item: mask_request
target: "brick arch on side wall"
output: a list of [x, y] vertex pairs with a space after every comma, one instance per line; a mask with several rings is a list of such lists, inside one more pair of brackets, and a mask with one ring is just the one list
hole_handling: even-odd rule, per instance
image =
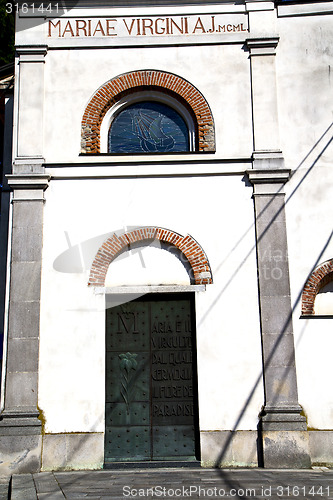
[[81, 153], [100, 153], [100, 129], [102, 121], [105, 115], [110, 108], [112, 106], [127, 93], [143, 90], [157, 90], [171, 94], [186, 105], [191, 110], [196, 122], [198, 139], [197, 144], [198, 151], [215, 151], [215, 134], [213, 117], [209, 105], [203, 96], [192, 84], [180, 77], [170, 73], [154, 70], [142, 70], [128, 73], [118, 76], [108, 81], [97, 90], [90, 100], [84, 112], [81, 128]]
[[142, 227], [119, 236], [115, 234], [108, 238], [99, 249], [92, 264], [88, 285], [91, 286], [104, 286], [107, 273], [110, 264], [119, 254], [128, 249], [131, 244], [138, 242], [147, 242], [148, 245], [152, 240], [157, 240], [171, 244], [180, 250], [184, 255], [192, 268], [195, 284], [208, 284], [212, 283], [212, 275], [209, 263], [206, 254], [198, 243], [189, 235], [183, 236], [170, 230], [157, 227]]
[[302, 297], [302, 315], [315, 315], [315, 300], [316, 296], [321, 289], [327, 284], [333, 280], [333, 259], [330, 259], [317, 267], [311, 274], [306, 283], [303, 290]]

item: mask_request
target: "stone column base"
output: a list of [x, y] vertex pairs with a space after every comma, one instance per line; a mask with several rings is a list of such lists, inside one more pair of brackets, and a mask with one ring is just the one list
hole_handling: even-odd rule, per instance
[[39, 472], [41, 467], [41, 448], [42, 444], [41, 423], [38, 419], [38, 412], [3, 412], [0, 417], [0, 475], [7, 476], [19, 473], [30, 473]]
[[283, 469], [296, 469], [311, 468], [311, 462], [309, 452], [309, 440], [307, 431], [262, 431], [263, 445], [263, 456], [264, 468]]
[[304, 416], [300, 415], [301, 407], [297, 404], [294, 405], [274, 407], [267, 405], [261, 418], [261, 423], [263, 447], [263, 464], [265, 468], [286, 468], [294, 469], [311, 468], [311, 463], [309, 441], [306, 420]]

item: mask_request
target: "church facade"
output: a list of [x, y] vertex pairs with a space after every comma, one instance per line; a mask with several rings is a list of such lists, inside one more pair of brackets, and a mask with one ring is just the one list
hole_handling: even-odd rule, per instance
[[41, 4], [41, 9], [17, 5], [15, 79], [14, 93], [7, 98], [2, 214], [3, 254], [4, 326], [0, 427], [1, 473], [9, 473], [145, 465], [195, 464], [208, 467], [306, 468], [333, 463], [333, 397], [330, 389], [333, 303], [332, 176], [332, 24], [333, 2], [277, 2], [261, 0], [190, 2], [93, 2], [81, 0], [65, 7], [60, 3]]

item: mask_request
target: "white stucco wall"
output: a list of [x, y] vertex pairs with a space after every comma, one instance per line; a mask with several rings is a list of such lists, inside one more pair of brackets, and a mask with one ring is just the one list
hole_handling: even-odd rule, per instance
[[[191, 234], [205, 250], [212, 268], [215, 283], [196, 295], [200, 424], [201, 430], [236, 429], [255, 429], [263, 398], [253, 215], [252, 188], [241, 179], [249, 163], [209, 164], [206, 160], [222, 158], [249, 158], [252, 152], [252, 126], [250, 68], [248, 56], [241, 43], [220, 45], [172, 45], [154, 46], [153, 40], [145, 41], [147, 46], [124, 46], [111, 51], [112, 40], [99, 47], [100, 41], [93, 42], [94, 48], [53, 50], [57, 44], [72, 44], [71, 40], [46, 40], [52, 47], [45, 60], [44, 130], [44, 158], [54, 165], [46, 170], [54, 177], [46, 193], [44, 231], [39, 391], [39, 402], [46, 420], [46, 433], [104, 431], [104, 297], [87, 288], [90, 265], [99, 246], [110, 233], [134, 226], [156, 226], [168, 228], [183, 235]], [[202, 163], [187, 163], [182, 156], [151, 158], [143, 165], [125, 164], [128, 158], [112, 158], [112, 167], [106, 166], [110, 158], [79, 157], [82, 114], [93, 93], [108, 80], [124, 73], [143, 69], [155, 69], [176, 74], [187, 80], [203, 94], [212, 110], [217, 142], [215, 155], [192, 155], [191, 160], [205, 159]], [[144, 271], [137, 255], [111, 264], [105, 285], [187, 284], [188, 277], [176, 259], [157, 249], [148, 249], [142, 256], [148, 263]], [[114, 15], [137, 14], [132, 10], [111, 10]], [[185, 12], [176, 8], [162, 10], [165, 15]], [[244, 11], [243, 7], [229, 6], [227, 12]], [[61, 162], [77, 164], [77, 168], [63, 168]], [[162, 13], [161, 8], [151, 8], [150, 15]], [[197, 14], [196, 8], [188, 7], [187, 12]], [[37, 38], [43, 29], [35, 29]]]
[[[321, 164], [321, 159], [312, 167], [313, 162], [298, 170], [288, 184], [287, 195], [287, 212], [292, 303], [295, 310], [293, 319], [294, 325], [299, 396], [299, 400], [308, 418], [308, 424], [311, 428], [324, 429], [331, 429], [333, 424], [333, 399], [330, 387], [331, 366], [329, 355], [333, 348], [332, 327], [332, 319], [313, 318], [307, 319], [301, 319], [301, 294], [305, 283], [309, 275], [316, 266], [333, 257], [332, 227], [332, 211], [330, 207], [333, 194], [332, 190], [333, 178], [329, 167]], [[322, 209], [326, 203], [327, 210]]]
[[293, 170], [293, 176], [286, 186], [286, 205], [292, 302], [295, 311], [293, 321], [294, 325], [299, 396], [299, 402], [303, 407], [308, 420], [308, 427], [316, 429], [333, 429], [333, 399], [330, 387], [331, 365], [329, 354], [333, 349], [332, 326], [332, 319], [301, 319], [301, 294], [305, 283], [309, 275], [316, 266], [333, 257], [332, 218], [333, 177], [331, 168], [333, 156], [332, 137], [332, 111], [333, 107], [332, 92], [333, 79], [331, 75], [332, 61], [332, 17], [324, 16], [280, 17], [279, 24], [280, 40], [277, 59], [280, 125], [283, 152], [285, 159], [285, 166]]
[[[240, 45], [228, 46], [221, 46], [196, 46], [128, 48], [120, 48], [115, 52], [101, 49], [48, 51], [45, 66], [45, 116], [49, 117], [45, 124], [44, 154], [46, 161], [54, 163], [59, 162], [85, 162], [85, 158], [80, 157], [81, 121], [86, 106], [97, 89], [109, 80], [126, 72], [147, 69], [154, 69], [176, 74], [187, 80], [201, 92], [211, 107], [214, 119], [217, 142], [217, 156], [225, 158], [235, 158], [250, 157], [252, 150], [251, 114], [251, 96], [248, 59]], [[237, 75], [231, 86], [230, 81], [232, 75]], [[229, 67], [233, 67], [232, 74], [224, 69]], [[215, 74], [219, 75], [217, 83]]]
[[319, 140], [317, 155], [321, 153], [321, 163], [330, 161], [332, 153], [328, 150], [324, 150], [331, 135], [328, 130], [332, 123], [332, 47], [333, 37], [332, 28], [332, 17], [329, 15], [313, 16], [284, 17], [279, 19], [278, 26], [280, 37], [276, 58], [277, 64], [278, 94], [280, 126], [281, 146], [284, 155], [286, 167], [294, 170], [306, 166], [302, 163]]
[[[182, 234], [190, 234], [203, 246], [212, 268], [215, 283], [196, 296], [200, 424], [202, 430], [235, 429], [256, 429], [258, 414], [264, 401], [261, 374], [261, 356], [252, 191], [241, 178], [249, 167], [253, 148], [250, 58], [240, 41], [233, 43], [199, 45], [123, 46], [112, 51], [108, 45], [79, 50], [52, 46], [45, 58], [43, 142], [43, 154], [52, 180], [46, 193], [42, 280], [39, 391], [39, 405], [46, 419], [46, 433], [104, 431], [104, 298], [87, 287], [88, 275], [94, 253], [111, 232], [132, 226], [153, 225], [165, 227]], [[267, 13], [252, 13], [252, 36], [260, 35], [260, 25], [268, 36], [279, 35], [276, 64], [280, 143], [286, 166], [294, 172], [286, 187], [286, 205], [291, 287], [299, 396], [311, 428], [333, 429], [333, 398], [330, 394], [330, 355], [332, 344], [330, 319], [300, 319], [300, 293], [313, 266], [333, 257], [332, 240], [332, 77], [331, 72], [332, 44], [331, 15], [284, 17], [272, 20], [273, 4]], [[192, 164], [182, 157], [151, 157], [141, 164], [127, 158], [100, 158], [79, 156], [81, 119], [86, 106], [94, 92], [108, 80], [125, 72], [151, 68], [176, 74], [187, 80], [203, 94], [210, 106], [215, 120], [216, 154], [191, 155]], [[169, 257], [154, 250], [146, 252], [149, 263], [148, 277], [141, 270], [132, 281], [135, 259], [113, 274], [110, 266], [107, 285], [153, 282], [185, 284], [186, 276], [175, 260], [171, 273], [156, 274], [157, 269], [169, 267]], [[17, 42], [46, 43], [45, 31], [36, 28], [35, 33], [21, 31]], [[35, 130], [27, 128], [21, 138], [23, 151], [36, 135]], [[262, 137], [275, 147], [275, 137], [269, 142], [269, 127], [261, 123]], [[28, 85], [22, 92], [21, 99], [30, 92]], [[67, 168], [61, 163], [76, 164], [76, 168]], [[220, 159], [234, 159], [234, 163], [223, 163]]]
[[[92, 238], [129, 226], [158, 225], [183, 234], [190, 234], [203, 246], [212, 268], [215, 283], [207, 286], [207, 291], [198, 293], [196, 297], [200, 423], [202, 430], [232, 429], [236, 426], [242, 429], [255, 429], [262, 399], [261, 365], [261, 352], [256, 281], [256, 269], [251, 188], [243, 184], [241, 176], [225, 176], [215, 177], [213, 186], [210, 177], [197, 178], [80, 180], [52, 181], [46, 193], [44, 231], [39, 391], [39, 404], [44, 412], [47, 432], [104, 431], [104, 328], [105, 314], [103, 297], [87, 286], [89, 261], [85, 272], [61, 272], [62, 268], [69, 271], [71, 266], [63, 267], [58, 256], [67, 250], [69, 244], [74, 246]], [[165, 265], [163, 250], [155, 249], [147, 255], [154, 259], [153, 268], [158, 270], [158, 264]], [[168, 284], [164, 267], [156, 277], [156, 283]], [[244, 403], [255, 387], [255, 394], [250, 400], [240, 421]], [[206, 193], [198, 203], [194, 202], [193, 193]], [[182, 267], [178, 272], [181, 282], [184, 278]], [[169, 276], [169, 281], [175, 281], [176, 272]], [[133, 265], [124, 269], [129, 273], [133, 273]], [[100, 242], [95, 243], [97, 253]], [[127, 274], [125, 282], [131, 279]]]

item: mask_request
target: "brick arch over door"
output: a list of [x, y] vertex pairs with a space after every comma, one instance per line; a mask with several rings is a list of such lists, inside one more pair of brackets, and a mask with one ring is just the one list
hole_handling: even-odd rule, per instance
[[212, 275], [209, 263], [206, 254], [198, 243], [189, 235], [183, 236], [170, 230], [157, 227], [142, 227], [119, 236], [115, 234], [108, 238], [99, 249], [92, 264], [88, 285], [93, 286], [104, 286], [109, 266], [114, 259], [122, 252], [128, 250], [130, 245], [137, 242], [147, 242], [147, 244], [153, 240], [157, 240], [171, 244], [178, 248], [186, 258], [192, 268], [195, 284], [208, 284], [212, 283]]
[[303, 290], [302, 297], [302, 315], [315, 315], [315, 308], [314, 308], [316, 296], [321, 289], [327, 284], [333, 280], [333, 259], [330, 259], [317, 267], [311, 274], [306, 283]]
[[154, 70], [142, 70], [124, 74], [111, 79], [99, 88], [92, 97], [85, 110], [82, 121], [81, 132], [81, 153], [100, 153], [100, 126], [105, 115], [112, 105], [113, 105], [126, 94], [140, 90], [157, 90], [168, 93], [181, 100], [182, 103], [191, 110], [196, 122], [197, 128], [197, 147], [198, 151], [215, 151], [215, 140], [214, 123], [211, 111], [207, 102], [203, 96], [192, 84], [180, 77], [170, 73]]

